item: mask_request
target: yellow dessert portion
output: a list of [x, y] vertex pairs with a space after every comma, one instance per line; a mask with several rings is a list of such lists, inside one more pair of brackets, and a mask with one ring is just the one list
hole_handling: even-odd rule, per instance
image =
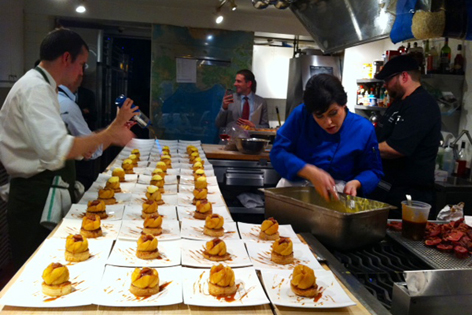
[[199, 169], [194, 172], [194, 177], [195, 181], [200, 177], [205, 176], [205, 173], [203, 169]]
[[206, 177], [202, 176], [202, 177], [197, 178], [195, 182], [195, 188], [198, 189], [202, 189], [207, 188], [208, 185]]
[[131, 152], [132, 155], [135, 155], [138, 161], [140, 160], [140, 150], [138, 149], [133, 149]]
[[60, 296], [68, 294], [72, 292], [72, 286], [69, 280], [69, 271], [67, 267], [59, 263], [51, 263], [43, 272], [42, 277], [44, 281], [42, 284], [42, 291], [45, 295], [52, 296]]
[[118, 176], [111, 176], [107, 181], [105, 188], [107, 189], [111, 189], [115, 190], [116, 193], [118, 189], [120, 191], [121, 191], [120, 186], [120, 180]]
[[71, 262], [78, 262], [86, 260], [90, 257], [87, 238], [79, 234], [74, 235], [69, 235], [66, 240], [66, 244], [65, 259]]
[[234, 271], [228, 266], [224, 267], [221, 263], [213, 266], [210, 271], [209, 288], [209, 293], [214, 296], [226, 296], [234, 294], [237, 290], [235, 283], [235, 278]]
[[100, 216], [96, 214], [88, 214], [83, 218], [82, 223], [81, 229], [79, 233], [87, 238], [94, 238], [98, 237], [102, 235], [101, 224]]
[[162, 169], [161, 170], [165, 173], [166, 173], [168, 168], [166, 163], [162, 161], [160, 161], [156, 163], [156, 168]]
[[152, 175], [152, 176], [157, 175], [161, 176], [164, 180], [166, 174], [165, 174], [163, 170], [159, 168], [157, 168], [153, 170]]
[[218, 238], [216, 238], [206, 243], [205, 250], [202, 255], [207, 259], [214, 261], [221, 261], [226, 260], [230, 258], [230, 254], [228, 253], [227, 252], [227, 248], [225, 242]]
[[156, 213], [154, 213], [145, 218], [143, 225], [143, 234], [151, 234], [155, 236], [162, 234], [162, 227], [163, 217]]
[[193, 164], [192, 168], [195, 173], [198, 169], [203, 169], [203, 166], [201, 162], [197, 162]]
[[159, 292], [159, 275], [156, 269], [146, 267], [142, 268], [135, 268], [131, 276], [131, 282], [130, 290], [134, 295], [139, 296], [149, 296], [155, 294]]
[[101, 200], [102, 200], [108, 205], [114, 204], [116, 203], [116, 199], [114, 198], [115, 192], [115, 190], [114, 189], [106, 188], [104, 189], [99, 189], [98, 195], [98, 199]]
[[194, 151], [195, 149], [198, 153], [198, 149], [194, 146], [192, 145], [188, 145], [190, 146], [187, 146], [186, 151], [188, 155], [189, 153], [189, 156], [192, 152], [196, 152]]
[[133, 161], [130, 159], [124, 159], [122, 163], [122, 167], [126, 175], [127, 174], [134, 174], [133, 167], [134, 169]]
[[125, 180], [125, 172], [123, 168], [119, 167], [115, 168], [114, 168], [112, 172], [112, 176], [117, 176], [119, 178], [120, 182], [124, 182]]
[[[165, 185], [164, 179], [159, 175], [153, 175], [151, 179], [150, 184], [154, 186], [157, 186], [158, 188], [164, 188], [164, 183]], [[163, 189], [162, 190], [161, 192], [163, 192]]]
[[299, 264], [295, 267], [293, 271], [291, 283], [291, 288], [294, 293], [300, 296], [309, 297], [314, 297], [318, 292], [318, 287], [316, 283], [316, 278], [313, 270], [307, 266]]
[[223, 227], [224, 223], [224, 218], [221, 216], [217, 214], [213, 214], [211, 215], [206, 217], [205, 222], [204, 230], [204, 234], [213, 237], [220, 237], [224, 235], [224, 231]]
[[200, 201], [202, 200], [197, 200], [196, 203], [196, 210], [194, 213], [194, 217], [197, 219], [202, 219], [200, 220], [206, 219], [207, 216], [212, 214], [212, 204], [206, 200]]
[[165, 163], [167, 167], [167, 168], [171, 168], [172, 163], [171, 162], [171, 157], [168, 155], [162, 155], [161, 157], [161, 161]]
[[156, 201], [152, 200], [148, 200], [142, 204], [142, 218], [144, 218], [144, 219], [151, 215], [151, 214], [158, 213], [158, 205]]
[[135, 154], [131, 154], [128, 158], [129, 159], [132, 161], [133, 166], [138, 166], [138, 159], [136, 155]]
[[202, 163], [200, 164], [204, 165], [204, 160], [201, 159], [201, 157], [197, 157], [192, 161], [190, 162], [193, 164], [198, 163]]
[[199, 157], [199, 155], [198, 151], [194, 151], [190, 153], [189, 156], [189, 161], [192, 162], [198, 157]]
[[150, 200], [156, 201], [158, 205], [160, 205], [164, 203], [162, 199], [161, 192], [160, 192], [158, 187], [153, 185], [149, 185], [151, 186], [148, 186], [146, 194], [147, 199]]
[[260, 238], [264, 240], [275, 240], [279, 238], [279, 232], [278, 234], [279, 225], [277, 221], [273, 218], [271, 217], [264, 221], [261, 225], [261, 231], [259, 235]]
[[150, 259], [154, 259], [158, 257], [159, 255], [157, 248], [158, 244], [158, 241], [153, 235], [149, 234], [144, 234], [138, 239], [137, 244], [137, 249], [136, 254], [138, 258], [147, 260]]
[[293, 244], [290, 238], [285, 237], [281, 237], [275, 241], [272, 246], [271, 259], [274, 262], [278, 264], [288, 264], [293, 263]]

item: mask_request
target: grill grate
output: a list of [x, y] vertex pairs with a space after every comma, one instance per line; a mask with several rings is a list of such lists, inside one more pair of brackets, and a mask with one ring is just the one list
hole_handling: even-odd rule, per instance
[[395, 231], [387, 230], [387, 234], [394, 240], [403, 246], [410, 251], [415, 255], [420, 258], [427, 264], [436, 269], [461, 269], [468, 268], [472, 267], [472, 257], [464, 259], [460, 259], [455, 257], [453, 253], [444, 253], [434, 248], [429, 248], [424, 245], [423, 241], [415, 241], [407, 239], [401, 236], [401, 232]]
[[365, 287], [371, 294], [375, 296], [384, 307], [390, 310], [392, 301], [393, 282], [405, 282], [403, 272], [407, 270], [428, 270], [432, 268], [399, 245], [391, 241], [385, 240], [372, 246], [356, 250], [343, 252], [335, 250], [330, 250], [333, 254]]

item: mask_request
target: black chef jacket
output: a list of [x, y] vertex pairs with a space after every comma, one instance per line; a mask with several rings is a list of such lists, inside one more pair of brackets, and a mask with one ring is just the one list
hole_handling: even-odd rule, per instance
[[[401, 201], [405, 199], [405, 193], [411, 193], [414, 200], [424, 201], [433, 205], [434, 187], [434, 174], [436, 155], [440, 143], [441, 117], [438, 102], [421, 86], [403, 100], [399, 100], [392, 103], [380, 120], [376, 129], [377, 138], [379, 143], [386, 141], [389, 146], [404, 155], [404, 157], [393, 159], [382, 159], [385, 176], [383, 180], [392, 186], [388, 194], [397, 196], [394, 198], [377, 198], [399, 207]], [[426, 192], [427, 198], [417, 191]]]

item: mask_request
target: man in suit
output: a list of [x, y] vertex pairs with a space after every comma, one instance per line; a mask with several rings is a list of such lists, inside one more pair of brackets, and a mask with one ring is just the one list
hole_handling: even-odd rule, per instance
[[255, 94], [256, 88], [256, 82], [254, 74], [250, 70], [244, 69], [237, 72], [234, 85], [236, 89], [236, 93], [224, 95], [221, 109], [216, 118], [215, 123], [217, 127], [222, 128], [227, 127], [228, 123], [235, 122], [240, 125], [246, 125], [255, 128], [268, 128], [269, 126], [268, 120], [267, 103], [263, 98]]

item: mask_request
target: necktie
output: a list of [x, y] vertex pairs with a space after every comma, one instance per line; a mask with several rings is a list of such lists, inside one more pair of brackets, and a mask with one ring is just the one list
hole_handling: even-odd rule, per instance
[[247, 120], [249, 119], [249, 111], [250, 113], [248, 98], [247, 96], [243, 98], [245, 99], [245, 101], [243, 106], [242, 117], [240, 118]]

